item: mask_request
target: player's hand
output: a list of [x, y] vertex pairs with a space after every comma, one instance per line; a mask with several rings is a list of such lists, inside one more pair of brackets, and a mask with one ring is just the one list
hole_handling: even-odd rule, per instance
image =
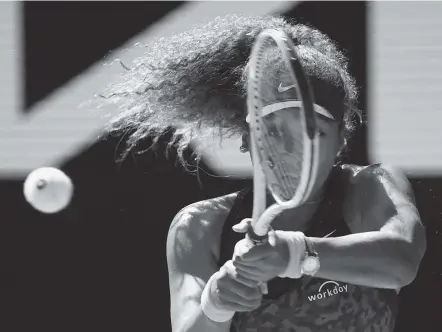
[[[267, 282], [275, 277], [284, 273], [287, 268], [289, 263], [290, 255], [288, 244], [285, 238], [280, 235], [284, 232], [271, 230], [268, 234], [268, 240], [266, 244], [259, 245], [255, 246], [251, 244], [249, 240], [245, 238], [236, 244], [232, 261], [234, 266], [241, 275], [250, 279], [260, 282]], [[251, 219], [244, 219], [238, 224], [232, 227], [234, 231], [240, 233], [246, 233], [250, 225]]]
[[254, 310], [260, 306], [262, 298], [262, 294], [258, 286], [259, 283], [255, 280], [251, 280], [238, 273], [237, 269], [233, 266], [233, 262], [229, 259], [221, 268], [218, 272], [211, 286], [211, 298], [219, 309], [229, 311], [241, 312]]

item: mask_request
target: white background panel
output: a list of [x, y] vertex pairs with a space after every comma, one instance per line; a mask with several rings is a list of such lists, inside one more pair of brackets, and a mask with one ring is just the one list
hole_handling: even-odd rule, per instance
[[412, 175], [438, 175], [442, 173], [442, 151], [440, 147], [442, 137], [442, 2], [379, 2], [370, 2], [368, 14], [368, 74], [369, 150], [371, 162], [383, 162], [399, 166]]

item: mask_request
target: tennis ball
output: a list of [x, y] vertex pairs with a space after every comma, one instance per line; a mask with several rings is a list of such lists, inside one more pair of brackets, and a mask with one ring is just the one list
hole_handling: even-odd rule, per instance
[[44, 167], [33, 170], [27, 177], [24, 183], [24, 195], [28, 203], [37, 210], [44, 213], [55, 213], [64, 209], [70, 203], [73, 193], [73, 185], [71, 179], [63, 172], [57, 168], [49, 167]]

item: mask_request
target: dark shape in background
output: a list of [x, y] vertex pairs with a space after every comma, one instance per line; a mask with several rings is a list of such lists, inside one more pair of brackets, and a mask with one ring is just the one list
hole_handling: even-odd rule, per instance
[[[202, 188], [196, 178], [174, 165], [174, 155], [167, 161], [161, 151], [128, 158], [122, 165], [116, 165], [114, 159], [119, 140], [115, 138], [97, 143], [91, 148], [64, 165], [63, 170], [71, 176], [75, 184], [76, 194], [70, 208], [56, 215], [43, 215], [33, 210], [23, 199], [21, 181], [1, 181], [0, 193], [8, 205], [3, 207], [0, 225], [0, 245], [6, 259], [2, 261], [0, 284], [1, 297], [7, 306], [3, 312], [16, 321], [11, 327], [1, 328], [5, 321], [0, 320], [0, 331], [145, 331], [154, 327], [156, 331], [170, 331], [168, 280], [165, 256], [165, 240], [170, 222], [178, 210], [192, 202], [238, 190], [249, 181], [213, 178], [200, 171]], [[154, 2], [52, 2], [40, 3], [28, 2], [23, 4], [26, 16], [26, 105], [30, 106], [105, 55], [108, 51], [144, 28], [181, 3]], [[418, 279], [401, 293], [401, 308], [397, 331], [415, 331], [427, 324], [440, 327], [441, 270], [440, 266], [442, 249], [439, 231], [441, 183], [440, 179], [417, 179], [413, 181], [421, 214], [428, 226], [429, 248]], [[360, 108], [366, 109], [366, 70], [365, 39], [366, 5], [362, 2], [306, 2], [286, 14], [318, 28], [335, 39], [342, 48], [346, 49], [351, 60], [351, 70], [361, 88]], [[366, 131], [362, 127], [356, 136], [348, 160], [354, 163], [366, 164]]]
[[119, 1], [111, 1], [107, 2], [97, 1], [37, 2], [29, 1], [23, 3], [23, 12], [24, 32], [26, 40], [25, 47], [26, 87], [25, 104], [27, 108], [59, 87], [114, 49], [161, 18], [169, 12], [182, 5], [184, 1], [131, 1], [127, 2]]

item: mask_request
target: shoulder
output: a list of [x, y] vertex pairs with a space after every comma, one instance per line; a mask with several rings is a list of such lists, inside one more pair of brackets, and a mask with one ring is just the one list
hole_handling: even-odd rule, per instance
[[181, 231], [185, 231], [188, 236], [195, 236], [201, 233], [200, 231], [203, 230], [207, 231], [219, 225], [219, 219], [225, 217], [229, 212], [238, 193], [234, 193], [228, 195], [197, 202], [189, 205], [183, 208], [177, 213], [172, 222], [169, 229], [169, 234], [173, 233], [179, 230]]
[[202, 255], [213, 254], [213, 248], [219, 243], [218, 239], [227, 216], [238, 193], [231, 194], [198, 202], [192, 204], [185, 207], [178, 212], [174, 218], [169, 228], [167, 239], [167, 256], [169, 269], [173, 266], [177, 267], [179, 262], [183, 262], [189, 259], [194, 260]]
[[353, 194], [362, 192], [369, 196], [373, 194], [379, 194], [379, 191], [386, 191], [390, 195], [396, 193], [404, 195], [413, 202], [414, 200], [414, 195], [411, 185], [404, 172], [398, 168], [390, 165], [378, 163], [366, 166], [348, 165], [342, 165], [341, 167], [346, 178], [347, 185], [346, 187], [349, 193]]
[[[383, 215], [386, 219], [396, 213], [396, 210], [399, 205], [406, 205], [414, 207], [414, 196], [411, 185], [404, 173], [399, 168], [384, 164], [373, 164], [368, 166], [346, 165], [341, 166], [346, 188], [344, 198], [344, 217], [349, 225], [352, 232], [356, 230], [369, 230], [367, 223], [363, 220], [381, 220]], [[376, 215], [378, 218], [371, 218]]]

